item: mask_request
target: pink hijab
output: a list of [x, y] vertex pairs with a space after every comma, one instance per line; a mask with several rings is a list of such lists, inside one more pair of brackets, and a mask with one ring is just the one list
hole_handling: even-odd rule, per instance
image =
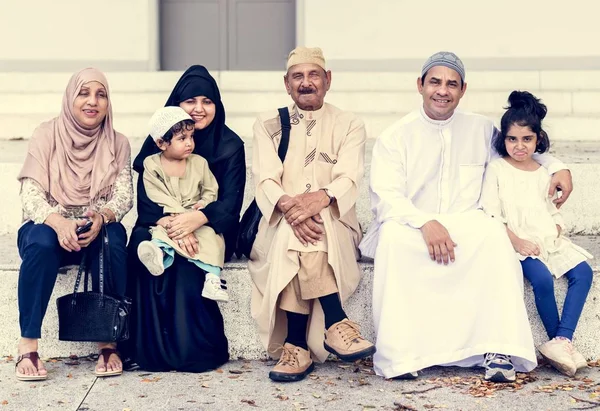
[[[110, 198], [112, 194], [112, 188], [118, 175], [126, 165], [130, 155], [130, 146], [127, 138], [113, 129], [112, 122], [112, 109], [107, 79], [103, 73], [93, 68], [87, 68], [73, 75], [68, 84], [63, 98], [61, 111], [58, 117], [41, 124], [33, 133], [26, 158], [18, 179], [32, 178], [63, 207], [92, 206], [97, 199], [103, 196]], [[108, 101], [107, 113], [103, 122], [93, 130], [88, 130], [80, 126], [73, 114], [73, 104], [83, 85], [94, 81], [101, 83], [106, 90]]]

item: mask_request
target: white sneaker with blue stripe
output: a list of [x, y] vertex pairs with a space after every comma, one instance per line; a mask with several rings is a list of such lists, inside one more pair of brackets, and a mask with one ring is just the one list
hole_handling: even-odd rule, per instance
[[509, 355], [494, 353], [486, 353], [483, 365], [485, 368], [485, 375], [484, 379], [487, 381], [502, 383], [514, 382], [516, 379], [516, 373], [510, 357]]

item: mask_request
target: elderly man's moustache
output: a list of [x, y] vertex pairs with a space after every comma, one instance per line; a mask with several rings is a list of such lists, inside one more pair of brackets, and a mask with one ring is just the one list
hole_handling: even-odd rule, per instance
[[315, 92], [315, 90], [311, 88], [301, 88], [297, 91], [301, 94], [311, 94]]

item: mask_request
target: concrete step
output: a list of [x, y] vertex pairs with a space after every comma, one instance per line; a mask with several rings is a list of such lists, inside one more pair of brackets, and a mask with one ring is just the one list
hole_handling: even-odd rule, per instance
[[[0, 234], [0, 249], [2, 252], [0, 255], [0, 271], [18, 271], [21, 263], [21, 260], [18, 252], [17, 243], [17, 233], [12, 233], [8, 234]], [[570, 235], [570, 239], [576, 244], [582, 247], [593, 255], [594, 259], [590, 261], [590, 265], [596, 270], [600, 270], [600, 235], [575, 235]], [[232, 267], [237, 267], [234, 265], [238, 263], [242, 260], [235, 260]], [[367, 262], [371, 261], [370, 259], [365, 257], [363, 262]]]
[[[600, 214], [596, 212], [596, 205], [600, 203], [600, 193], [596, 188], [596, 181], [600, 173], [600, 142], [559, 142], [553, 143], [552, 152], [571, 167], [576, 189], [562, 210], [571, 233], [596, 234], [600, 233]], [[0, 202], [0, 234], [16, 233], [21, 221], [21, 215], [19, 193], [19, 185], [16, 179], [27, 151], [28, 141], [0, 141], [0, 175], [6, 201]], [[373, 140], [368, 140], [366, 147], [367, 170], [361, 188], [361, 193], [357, 205], [357, 210], [362, 227], [365, 231], [372, 219], [368, 195], [368, 178]], [[251, 202], [254, 195], [254, 186], [250, 169], [252, 161], [252, 140], [246, 140], [246, 159], [248, 170], [245, 192], [244, 209]], [[135, 157], [143, 142], [143, 138], [131, 139], [132, 151]], [[124, 224], [129, 227], [135, 222], [136, 214], [135, 207], [124, 219]], [[136, 172], [133, 178], [137, 178]]]
[[[561, 210], [570, 233], [591, 235], [600, 234], [600, 214], [597, 210], [597, 206], [600, 202], [600, 192], [596, 186], [600, 170], [600, 164], [569, 164], [573, 177], [576, 189], [572, 194], [566, 205]], [[11, 163], [7, 164], [0, 164], [0, 174], [4, 180], [3, 189], [4, 201], [0, 202], [0, 234], [16, 233], [21, 221], [21, 209], [19, 195], [20, 187], [16, 179], [21, 168], [20, 164]], [[365, 231], [373, 219], [368, 196], [368, 184], [369, 168], [368, 166], [360, 190], [360, 196], [357, 202], [357, 212], [359, 221]], [[254, 196], [254, 187], [252, 173], [248, 168], [244, 200], [244, 209], [249, 205]], [[131, 227], [136, 219], [135, 205], [132, 210], [128, 213], [123, 222], [126, 226]]]
[[[541, 90], [574, 92], [579, 91], [600, 91], [600, 85], [597, 80], [600, 70], [563, 70], [493, 71], [487, 70], [477, 71], [467, 70], [468, 91], [507, 91], [518, 89], [537, 91]], [[384, 72], [355, 72], [333, 71], [332, 76], [332, 89], [338, 91], [414, 91], [419, 73], [410, 71]], [[67, 83], [72, 73], [60, 72], [1, 72], [0, 77], [0, 93], [63, 93]], [[170, 92], [182, 72], [162, 71], [158, 72], [106, 72], [112, 92], [131, 92], [135, 93], [153, 91]], [[211, 73], [218, 83], [221, 91], [281, 91], [283, 86], [283, 71], [213, 71]]]
[[[415, 90], [405, 91], [388, 90], [384, 91], [341, 91], [333, 89], [327, 94], [327, 101], [345, 109], [365, 114], [374, 113], [406, 113], [418, 107], [423, 98]], [[276, 91], [224, 91], [221, 98], [228, 113], [247, 114], [251, 115], [286, 104], [290, 101], [284, 89]], [[535, 94], [546, 103], [552, 116], [567, 115], [600, 114], [600, 108], [596, 103], [600, 97], [600, 92], [543, 91]], [[63, 93], [34, 93], [1, 93], [0, 113], [9, 114], [55, 113], [60, 110]], [[110, 95], [115, 116], [127, 114], [151, 114], [165, 103], [169, 95], [170, 91], [132, 93], [115, 92]], [[496, 114], [501, 114], [507, 101], [509, 91], [473, 91], [469, 90], [461, 101], [461, 109], [469, 111]], [[35, 105], [31, 104], [31, 99], [35, 99]]]
[[[8, 234], [0, 234], [0, 249], [2, 252], [0, 255], [0, 271], [14, 271], [19, 269], [21, 261], [18, 251], [17, 244], [17, 233], [12, 233]], [[600, 270], [600, 235], [579, 235], [575, 234], [570, 236], [570, 239], [574, 242], [590, 252], [595, 258], [589, 262], [594, 269]], [[370, 259], [365, 258], [365, 262]]]
[[[225, 329], [229, 342], [231, 358], [259, 359], [265, 357], [265, 351], [261, 344], [257, 334], [255, 324], [250, 314], [251, 279], [244, 260], [228, 264], [222, 275], [228, 282], [230, 303], [220, 304], [225, 323]], [[71, 269], [66, 275], [59, 275], [43, 325], [40, 352], [46, 357], [66, 356], [71, 354], [84, 355], [97, 351], [93, 343], [70, 343], [58, 341], [58, 320], [54, 301], [58, 297], [72, 292], [75, 273], [75, 269]], [[0, 337], [0, 355], [15, 354], [19, 335], [17, 296], [18, 271], [0, 271], [0, 280], [3, 285], [0, 289], [0, 327], [3, 331]], [[597, 337], [597, 331], [600, 324], [600, 285], [596, 281], [589, 295], [575, 334], [578, 348], [588, 360], [600, 358], [600, 341]], [[361, 263], [363, 278], [357, 290], [345, 305], [345, 309], [350, 318], [359, 323], [366, 338], [374, 342], [374, 336], [371, 306], [373, 271], [373, 263]], [[548, 339], [537, 314], [531, 288], [527, 283], [525, 294], [526, 303], [536, 345], [543, 343]], [[557, 280], [556, 294], [560, 309], [566, 293], [566, 279]]]
[[[483, 113], [498, 121], [510, 91], [517, 89], [531, 90], [549, 106], [550, 114], [545, 124], [554, 140], [592, 140], [597, 138], [596, 131], [600, 125], [600, 107], [596, 103], [600, 97], [600, 89], [590, 86], [600, 71], [497, 72], [484, 71], [468, 73], [469, 88], [460, 106], [463, 110]], [[335, 74], [328, 101], [342, 108], [356, 112], [366, 121], [369, 137], [374, 137], [401, 116], [419, 106], [420, 97], [415, 88], [416, 73], [403, 72], [393, 73], [367, 73], [343, 72]], [[57, 115], [70, 73], [0, 73], [0, 139], [28, 138], [39, 123]], [[176, 72], [114, 72], [107, 74], [111, 86], [116, 128], [128, 136], [139, 137], [145, 134], [148, 120], [152, 113], [165, 102], [180, 73]], [[215, 77], [220, 85], [230, 127], [246, 138], [251, 136], [253, 123], [257, 113], [290, 103], [282, 83], [282, 72], [215, 72]]]
[[[597, 139], [588, 141], [571, 141], [553, 140], [551, 144], [550, 153], [556, 156], [566, 163], [573, 164], [595, 164], [600, 163], [600, 131]], [[14, 140], [4, 140], [0, 139], [0, 164], [5, 163], [13, 163], [22, 164], [26, 155], [29, 141], [24, 139]], [[146, 136], [141, 137], [129, 137], [133, 158], [137, 154], [146, 138]], [[252, 164], [252, 151], [253, 141], [252, 137], [244, 138], [247, 165]], [[367, 163], [370, 162], [371, 154], [375, 139], [368, 139], [366, 143], [366, 155]]]
[[[600, 128], [600, 113], [594, 114], [554, 114], [550, 113], [545, 121], [544, 127], [549, 134], [552, 141], [588, 141], [592, 142], [600, 141], [600, 136], [598, 132]], [[56, 116], [59, 112], [13, 114], [0, 112], [0, 140], [28, 139], [39, 124]], [[339, 107], [345, 107], [356, 112], [365, 123], [368, 138], [375, 138], [382, 133], [385, 129], [409, 112], [394, 111], [377, 113], [362, 111], [360, 105], [351, 106], [339, 103]], [[147, 135], [148, 121], [154, 110], [143, 113], [115, 113], [114, 128], [130, 138], [140, 138]], [[259, 109], [255, 112], [248, 112], [244, 113], [227, 111], [227, 125], [243, 138], [251, 138], [254, 123]], [[475, 110], [487, 116], [499, 124], [501, 113], [487, 113]], [[287, 100], [283, 99], [276, 104], [271, 105], [270, 108], [280, 107], [287, 104]], [[152, 107], [158, 108], [165, 102]], [[412, 105], [413, 109], [419, 105]]]

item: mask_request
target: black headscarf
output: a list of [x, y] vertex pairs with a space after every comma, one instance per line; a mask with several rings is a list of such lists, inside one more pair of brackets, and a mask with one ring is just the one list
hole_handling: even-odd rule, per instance
[[[181, 102], [193, 97], [202, 96], [210, 98], [216, 106], [215, 118], [207, 128], [200, 130], [195, 130], [194, 136], [195, 144], [194, 153], [204, 157], [210, 165], [228, 158], [239, 150], [244, 143], [237, 135], [225, 125], [225, 111], [221, 100], [221, 96], [216, 82], [205, 67], [200, 65], [194, 65], [187, 69], [178, 81], [164, 106], [178, 106]], [[133, 164], [133, 169], [139, 173], [143, 172], [143, 162], [145, 158], [160, 151], [152, 138], [148, 136]]]

